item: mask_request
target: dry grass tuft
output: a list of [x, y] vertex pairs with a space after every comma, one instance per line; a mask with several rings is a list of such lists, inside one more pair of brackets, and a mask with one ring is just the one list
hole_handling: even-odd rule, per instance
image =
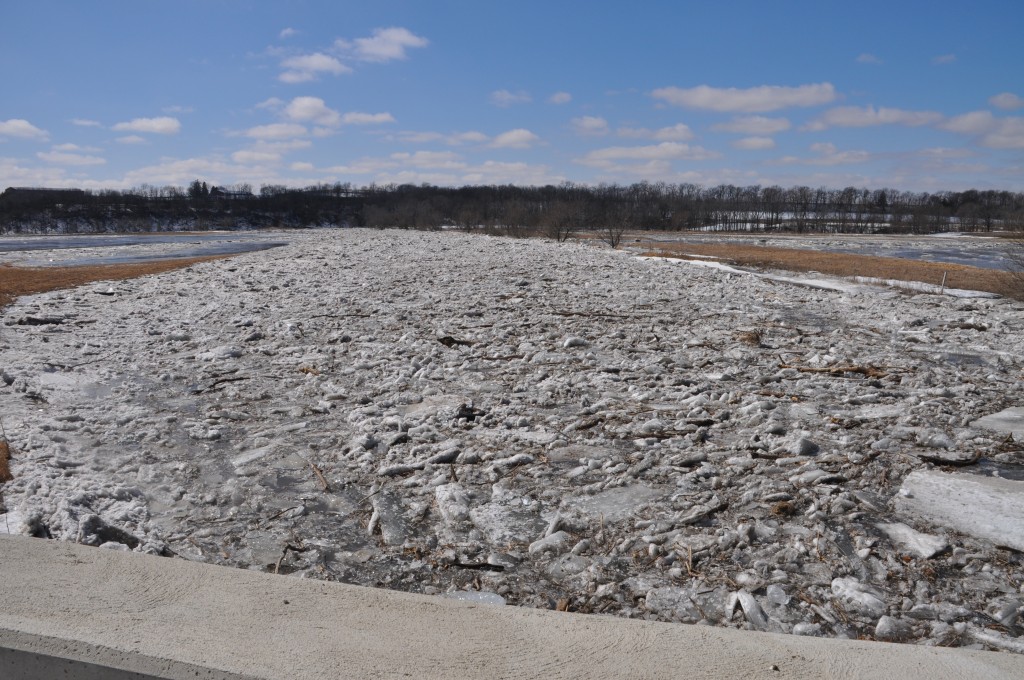
[[736, 332], [736, 336], [738, 340], [746, 344], [756, 347], [762, 346], [764, 337], [761, 329], [754, 329], [752, 330]]
[[767, 247], [742, 244], [680, 244], [663, 244], [656, 250], [646, 252], [642, 255], [692, 259], [717, 258], [726, 263], [743, 267], [819, 273], [843, 277], [858, 276], [905, 281], [915, 281], [937, 285], [942, 285], [944, 275], [946, 288], [952, 288], [983, 291], [1016, 297], [1024, 295], [1024, 291], [1014, 284], [1013, 273], [955, 264], [851, 254], [823, 252], [807, 249]]
[[10, 448], [9, 443], [5, 440], [0, 440], [0, 483], [5, 483], [13, 480], [13, 476], [10, 471], [9, 465], [10, 453]]
[[781, 501], [774, 504], [771, 508], [771, 513], [777, 516], [784, 517], [791, 516], [797, 513], [797, 508], [791, 503], [787, 501]]

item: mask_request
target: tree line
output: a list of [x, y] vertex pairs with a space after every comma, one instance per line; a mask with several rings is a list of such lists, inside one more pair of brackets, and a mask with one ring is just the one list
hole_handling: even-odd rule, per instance
[[157, 231], [175, 229], [235, 229], [325, 226], [364, 226], [423, 229], [454, 228], [520, 235], [542, 234], [562, 241], [581, 231], [596, 232], [615, 245], [626, 230], [772, 231], [852, 233], [928, 233], [940, 231], [986, 232], [1024, 230], [1024, 193], [988, 190], [928, 193], [884, 189], [718, 185], [676, 184], [640, 182], [630, 185], [565, 183], [540, 187], [496, 186], [371, 185], [357, 188], [348, 183], [322, 184], [298, 188], [266, 184], [256, 191], [250, 185], [214, 186], [197, 179], [186, 187], [144, 185], [123, 191], [31, 188], [9, 188], [0, 195], [0, 233], [60, 232]]

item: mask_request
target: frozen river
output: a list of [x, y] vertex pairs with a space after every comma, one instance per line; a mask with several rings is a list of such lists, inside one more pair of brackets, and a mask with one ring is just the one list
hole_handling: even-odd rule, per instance
[[219, 231], [215, 232], [175, 232], [102, 235], [18, 236], [0, 236], [0, 262], [28, 266], [60, 266], [123, 264], [165, 259], [201, 257], [257, 251], [287, 245], [287, 235], [280, 231], [263, 231], [237, 232]]
[[631, 235], [645, 245], [680, 243], [704, 244], [732, 242], [770, 247], [807, 249], [817, 251], [929, 261], [1008, 271], [1013, 265], [1007, 254], [1007, 242], [1003, 239], [992, 237], [955, 234], [924, 236], [817, 235], [739, 235], [647, 232]]
[[257, 570], [492, 603], [819, 636], [1024, 650], [1024, 483], [1017, 481], [1024, 456], [1024, 304], [1010, 299], [967, 299], [804, 276], [774, 277], [681, 261], [637, 257], [601, 245], [394, 230], [341, 229], [267, 234], [289, 245], [145, 277], [21, 297], [0, 314], [0, 405], [14, 479], [0, 487], [0, 530]]

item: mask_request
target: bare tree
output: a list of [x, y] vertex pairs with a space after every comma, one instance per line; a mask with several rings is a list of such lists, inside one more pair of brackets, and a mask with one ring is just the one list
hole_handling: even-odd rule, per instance
[[612, 203], [608, 204], [602, 214], [603, 226], [601, 230], [601, 239], [613, 249], [618, 247], [621, 242], [624, 232], [632, 227], [632, 212], [627, 204], [620, 200], [616, 200]]
[[1017, 299], [1024, 300], [1024, 231], [1017, 231], [1015, 235], [1007, 239], [1007, 258], [1010, 262], [1009, 277], [1009, 287], [1008, 294]]

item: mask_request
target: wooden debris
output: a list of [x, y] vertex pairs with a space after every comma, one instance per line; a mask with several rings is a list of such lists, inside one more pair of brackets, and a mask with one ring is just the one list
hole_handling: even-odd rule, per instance
[[442, 336], [444, 337], [438, 338], [438, 342], [450, 348], [457, 346], [472, 346], [473, 344], [471, 341], [461, 340], [454, 338], [451, 336]]
[[823, 367], [811, 367], [780, 364], [780, 368], [785, 369], [793, 369], [805, 373], [818, 373], [827, 374], [833, 377], [842, 377], [848, 373], [854, 373], [874, 378], [883, 378], [889, 375], [881, 369], [871, 366], [856, 366], [852, 365]]
[[311, 461], [307, 460], [307, 463], [318, 479], [321, 485], [323, 492], [330, 492], [330, 486], [323, 473], [317, 465]]

